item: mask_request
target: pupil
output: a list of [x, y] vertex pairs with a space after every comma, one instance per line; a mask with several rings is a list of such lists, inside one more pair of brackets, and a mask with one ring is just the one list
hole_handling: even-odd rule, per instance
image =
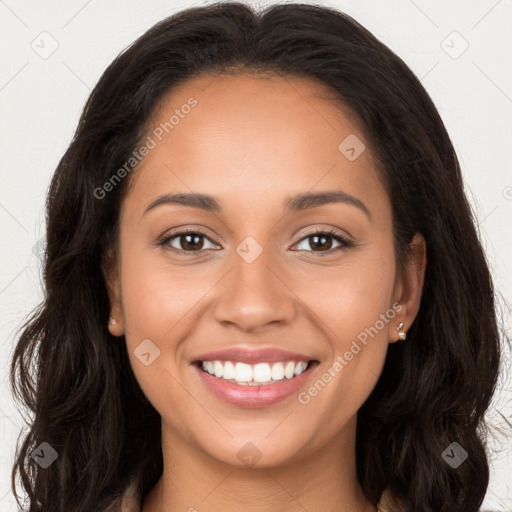
[[[186, 241], [185, 244], [181, 244], [184, 249], [190, 248], [195, 249], [199, 248], [197, 246], [189, 243], [189, 240], [192, 239], [197, 245], [199, 239], [201, 238], [201, 235], [187, 234], [186, 235], [182, 235], [182, 239], [184, 237]], [[200, 250], [201, 246], [199, 246]]]
[[[330, 236], [320, 235], [314, 235], [311, 237], [314, 241], [314, 242], [311, 247], [316, 246], [327, 245], [326, 249], [330, 249], [332, 245], [332, 241], [331, 243], [326, 243], [326, 240], [331, 238]], [[320, 243], [316, 242], [319, 240], [323, 241]]]

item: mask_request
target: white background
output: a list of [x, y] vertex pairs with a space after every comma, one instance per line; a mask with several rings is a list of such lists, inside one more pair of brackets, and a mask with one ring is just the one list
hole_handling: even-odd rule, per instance
[[[10, 489], [10, 472], [17, 437], [24, 423], [12, 399], [8, 378], [8, 367], [12, 354], [16, 330], [26, 316], [42, 299], [39, 263], [36, 243], [44, 237], [44, 200], [49, 181], [57, 163], [70, 141], [84, 102], [105, 68], [120, 51], [159, 20], [185, 7], [203, 5], [210, 2], [179, 2], [170, 0], [128, 1], [71, 0], [66, 2], [26, 0], [0, 0], [0, 57], [1, 172], [0, 205], [0, 346], [2, 350], [0, 386], [0, 512], [14, 511], [16, 507]], [[351, 15], [397, 53], [419, 77], [435, 103], [447, 127], [462, 165], [466, 187], [498, 290], [508, 302], [512, 297], [511, 261], [512, 177], [511, 173], [512, 117], [512, 0], [437, 1], [415, 0], [379, 0], [347, 1], [338, 0], [321, 4], [339, 8]], [[495, 432], [489, 443], [492, 460], [491, 482], [483, 508], [487, 510], [512, 511], [512, 441]], [[506, 426], [504, 418], [512, 419], [512, 390], [511, 371], [504, 373], [489, 419], [497, 428]], [[50, 50], [52, 44], [58, 47], [52, 55], [42, 58], [32, 47]], [[502, 321], [510, 336], [510, 315]], [[505, 365], [510, 368], [510, 353], [507, 349]], [[276, 2], [259, 2], [264, 5]]]

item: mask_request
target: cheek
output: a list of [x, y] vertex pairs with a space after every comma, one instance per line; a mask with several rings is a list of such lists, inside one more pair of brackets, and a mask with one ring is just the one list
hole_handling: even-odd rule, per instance
[[[206, 265], [179, 264], [174, 256], [171, 263], [164, 250], [141, 245], [140, 239], [127, 234], [124, 245], [121, 241], [121, 292], [126, 344], [132, 368], [138, 382], [147, 398], [159, 412], [175, 410], [179, 410], [182, 404], [190, 402], [190, 397], [175, 381], [181, 381], [184, 361], [183, 349], [189, 336], [197, 329], [198, 312], [218, 280], [218, 274]], [[152, 362], [147, 367], [137, 356], [148, 351], [151, 353], [149, 358]], [[148, 345], [149, 349], [143, 352], [141, 347]], [[150, 344], [145, 340], [150, 340], [157, 350]], [[153, 360], [152, 350], [157, 355]]]
[[335, 272], [331, 269], [315, 277], [316, 287], [309, 287], [309, 292], [303, 289], [301, 297], [308, 296], [307, 303], [318, 318], [324, 334], [321, 338], [328, 356], [321, 369], [317, 378], [301, 397], [301, 403], [313, 415], [325, 419], [321, 423], [332, 426], [325, 430], [331, 434], [356, 413], [373, 389], [380, 375], [385, 359], [391, 332], [396, 324], [396, 308], [392, 308], [392, 297], [395, 281], [395, 262], [392, 247], [382, 244], [379, 251], [360, 253]]
[[[377, 249], [353, 253], [337, 268], [322, 269], [311, 274], [312, 280], [297, 283], [297, 293], [314, 313], [327, 336], [330, 348], [338, 354], [350, 349], [351, 341], [357, 339], [364, 339], [364, 334], [370, 328], [374, 338], [388, 339], [389, 328], [393, 325], [389, 318], [395, 314], [392, 304], [392, 299], [395, 282], [395, 262], [392, 246], [382, 243]], [[379, 319], [388, 312], [387, 323]], [[377, 323], [377, 334], [371, 329]]]
[[[143, 259], [138, 258], [131, 262], [127, 261], [122, 271], [123, 281], [123, 312], [125, 323], [125, 337], [131, 366], [137, 381], [147, 399], [164, 418], [172, 417], [172, 424], [184, 433], [187, 431], [187, 422], [188, 414], [185, 405], [190, 403], [190, 396], [181, 383], [182, 359], [181, 342], [194, 328], [194, 307], [207, 292], [202, 284], [196, 287], [190, 285], [190, 276], [184, 280], [183, 273], [178, 270], [163, 269], [156, 264], [144, 264]], [[149, 351], [150, 364], [146, 366], [141, 355]], [[146, 345], [145, 351], [140, 349]]]
[[[149, 400], [156, 406], [154, 402], [155, 397], [161, 396], [165, 386], [173, 381], [172, 376], [176, 374], [176, 365], [179, 361], [180, 333], [190, 331], [194, 307], [208, 291], [207, 283], [190, 267], [171, 267], [158, 249], [142, 246], [140, 239], [131, 241], [128, 236], [121, 245], [122, 256], [121, 265], [121, 294], [126, 344], [132, 367], [137, 379]], [[145, 365], [141, 354], [150, 352], [145, 362], [151, 364]]]
[[177, 265], [175, 259], [173, 264], [166, 257], [163, 249], [139, 247], [134, 243], [131, 250], [123, 253], [121, 273], [123, 311], [125, 319], [125, 329], [131, 336], [131, 343], [136, 342], [136, 338], [152, 338], [160, 340], [165, 339], [167, 344], [173, 339], [173, 332], [180, 330], [189, 316], [193, 315], [193, 309], [211, 289], [215, 281], [214, 276], [209, 275], [202, 266], [186, 265]]

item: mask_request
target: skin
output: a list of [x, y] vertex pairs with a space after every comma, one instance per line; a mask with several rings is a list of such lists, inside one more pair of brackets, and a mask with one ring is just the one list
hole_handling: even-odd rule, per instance
[[[424, 238], [418, 232], [413, 241], [413, 255], [403, 275], [398, 274], [393, 246], [391, 204], [378, 173], [369, 142], [358, 158], [350, 162], [337, 147], [350, 133], [365, 141], [364, 132], [349, 111], [332, 105], [332, 91], [313, 80], [240, 74], [193, 78], [166, 95], [149, 126], [164, 122], [193, 95], [199, 104], [148, 154], [134, 172], [120, 211], [120, 234], [116, 263], [106, 276], [115, 324], [108, 326], [113, 335], [125, 335], [131, 365], [140, 386], [162, 418], [163, 475], [144, 501], [143, 512], [219, 511], [340, 511], [376, 511], [358, 485], [355, 469], [355, 439], [357, 412], [379, 380], [389, 343], [398, 341], [397, 325], [402, 321], [406, 332], [418, 312], [426, 262]], [[251, 348], [278, 348], [306, 354], [320, 363], [308, 380], [307, 389], [346, 352], [364, 329], [374, 325], [398, 301], [402, 308], [307, 405], [299, 402], [296, 394], [277, 404], [262, 408], [241, 408], [220, 401], [205, 388], [191, 362], [201, 353], [235, 346]], [[282, 203], [294, 193], [340, 189], [364, 202], [372, 219], [354, 205], [336, 202], [299, 212], [287, 212]], [[224, 210], [214, 213], [181, 205], [163, 204], [143, 214], [146, 207], [161, 194], [194, 191], [217, 196]], [[159, 237], [175, 228], [200, 228], [207, 234], [187, 250], [186, 239], [177, 236], [166, 247], [158, 245]], [[332, 227], [356, 244], [345, 249], [332, 237], [317, 246], [309, 233]], [[247, 236], [253, 237], [264, 251], [249, 265], [235, 250]], [[145, 367], [133, 352], [147, 338], [160, 348], [160, 356]], [[250, 468], [237, 457], [237, 452], [249, 442], [256, 446], [262, 457]], [[171, 246], [184, 251], [180, 256], [167, 247]]]

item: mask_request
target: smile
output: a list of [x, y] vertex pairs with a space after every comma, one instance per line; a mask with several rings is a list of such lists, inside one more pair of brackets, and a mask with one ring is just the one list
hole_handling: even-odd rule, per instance
[[303, 373], [307, 368], [309, 363], [305, 361], [294, 362], [296, 361], [268, 363], [264, 362], [253, 365], [240, 362], [224, 361], [216, 360], [214, 361], [204, 361], [200, 364], [203, 370], [211, 375], [235, 384], [252, 386], [263, 385], [270, 385], [275, 384], [285, 379], [291, 379]]
[[271, 406], [299, 393], [307, 384], [319, 362], [315, 360], [307, 361], [280, 361], [271, 363], [261, 362], [253, 364], [231, 361], [209, 360], [211, 361], [198, 361], [193, 367], [197, 373], [202, 386], [215, 397], [225, 403], [241, 408], [255, 408]]

